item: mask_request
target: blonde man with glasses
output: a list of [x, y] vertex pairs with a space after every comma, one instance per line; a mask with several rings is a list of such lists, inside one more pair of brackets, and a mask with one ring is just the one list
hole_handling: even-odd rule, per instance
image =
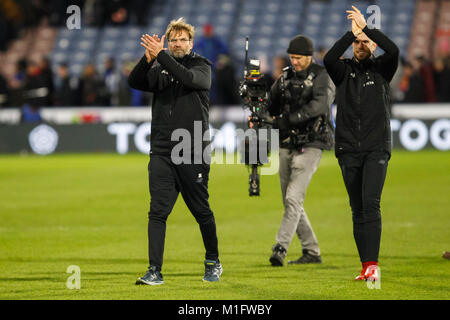
[[[210, 141], [201, 141], [202, 149], [194, 148], [194, 125], [201, 126], [202, 133], [209, 129], [209, 96], [211, 84], [211, 64], [209, 60], [193, 52], [194, 27], [181, 18], [170, 22], [164, 35], [160, 39], [158, 35], [151, 35], [146, 34], [141, 37], [141, 44], [145, 49], [145, 54], [129, 75], [129, 84], [132, 88], [153, 93], [152, 110], [151, 145], [149, 168], [149, 188], [151, 197], [148, 227], [149, 255], [149, 268], [145, 275], [137, 279], [136, 284], [159, 285], [164, 283], [161, 272], [163, 261], [166, 225], [166, 221], [180, 193], [189, 209], [199, 225], [206, 251], [205, 258], [205, 273], [202, 281], [219, 281], [222, 269], [219, 259], [215, 219], [209, 204], [208, 183], [210, 158], [206, 148]], [[183, 150], [182, 161], [172, 151], [179, 141], [172, 141], [173, 134], [178, 128], [190, 133], [191, 150]], [[163, 44], [167, 37], [168, 51]]]

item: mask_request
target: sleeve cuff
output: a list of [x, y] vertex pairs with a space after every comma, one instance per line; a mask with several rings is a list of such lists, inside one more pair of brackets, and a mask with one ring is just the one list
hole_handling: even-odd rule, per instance
[[161, 50], [158, 54], [156, 58], [156, 59], [159, 63], [163, 65], [166, 61], [167, 63], [167, 59], [169, 56], [166, 52], [165, 50]]
[[353, 33], [352, 31], [349, 31], [345, 34], [344, 35], [343, 39], [344, 39], [350, 42], [353, 42], [356, 37]]

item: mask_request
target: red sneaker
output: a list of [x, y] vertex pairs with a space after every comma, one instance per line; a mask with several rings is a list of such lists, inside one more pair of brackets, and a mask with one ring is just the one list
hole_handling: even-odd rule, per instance
[[356, 279], [353, 280], [366, 280], [365, 276], [366, 270], [366, 269], [364, 266], [360, 273], [361, 274], [354, 278]]
[[378, 281], [379, 279], [379, 270], [378, 265], [371, 265], [369, 266], [368, 266], [364, 275], [367, 282], [368, 281]]
[[362, 269], [360, 273], [354, 280], [368, 280], [369, 276], [372, 280], [369, 281], [377, 281], [379, 278], [378, 266], [378, 262], [376, 261], [369, 261], [367, 262], [363, 262], [362, 265]]

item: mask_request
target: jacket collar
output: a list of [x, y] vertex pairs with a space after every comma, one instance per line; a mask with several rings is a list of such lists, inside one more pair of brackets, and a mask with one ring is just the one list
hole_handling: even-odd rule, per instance
[[192, 51], [188, 54], [187, 54], [182, 58], [176, 58], [174, 57], [175, 60], [180, 63], [183, 64], [187, 62], [195, 59], [199, 59], [204, 60], [207, 64], [212, 65], [211, 61], [204, 57]]
[[295, 71], [293, 68], [294, 74], [295, 76], [300, 79], [306, 79], [309, 74], [311, 71], [313, 64], [312, 60], [310, 64], [305, 70], [299, 71]]
[[353, 55], [352, 62], [360, 69], [367, 69], [372, 66], [375, 62], [374, 60], [375, 58], [373, 54], [370, 57], [362, 61], [357, 61], [355, 57]]

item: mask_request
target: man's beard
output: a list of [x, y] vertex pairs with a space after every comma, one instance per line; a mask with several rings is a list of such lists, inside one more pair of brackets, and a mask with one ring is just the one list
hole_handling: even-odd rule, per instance
[[171, 55], [175, 58], [181, 59], [182, 58], [186, 55], [189, 54], [190, 50], [188, 49], [184, 51], [182, 50], [170, 51]]
[[364, 61], [371, 57], [371, 52], [359, 52], [358, 54], [354, 53], [355, 57], [358, 61]]

